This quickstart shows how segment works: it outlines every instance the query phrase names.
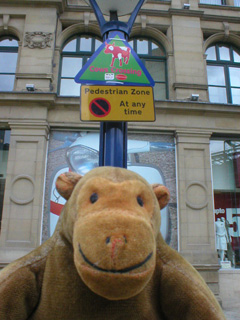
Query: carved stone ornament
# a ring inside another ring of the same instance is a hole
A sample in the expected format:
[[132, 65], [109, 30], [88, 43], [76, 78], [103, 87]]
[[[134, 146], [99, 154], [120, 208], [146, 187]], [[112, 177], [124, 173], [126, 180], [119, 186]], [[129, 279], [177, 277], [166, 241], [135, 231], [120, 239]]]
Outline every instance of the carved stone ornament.
[[51, 47], [52, 35], [52, 33], [40, 32], [26, 32], [24, 40], [24, 46], [27, 46], [32, 49], [34, 48], [38, 48], [43, 49], [47, 47]]

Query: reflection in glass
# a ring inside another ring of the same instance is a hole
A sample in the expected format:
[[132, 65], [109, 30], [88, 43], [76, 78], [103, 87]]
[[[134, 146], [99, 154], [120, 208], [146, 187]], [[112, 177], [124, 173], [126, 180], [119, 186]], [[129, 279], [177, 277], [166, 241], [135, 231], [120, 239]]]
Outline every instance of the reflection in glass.
[[3, 207], [3, 203], [4, 195], [5, 185], [7, 170], [7, 165], [9, 148], [10, 140], [10, 130], [0, 130], [0, 231], [1, 229], [2, 211]]
[[230, 67], [229, 70], [230, 78], [231, 86], [233, 86], [240, 87], [240, 68]]
[[75, 39], [71, 41], [64, 46], [63, 51], [64, 52], [72, 52], [76, 51], [76, 39]]
[[[80, 96], [80, 85], [75, 83], [74, 79], [76, 75], [83, 67], [88, 60], [92, 55], [97, 48], [102, 44], [102, 42], [91, 37], [84, 36], [82, 37], [77, 37], [69, 42], [64, 48], [62, 52], [61, 69], [61, 75], [59, 89], [59, 94], [65, 96]], [[64, 79], [68, 77], [70, 79]]]
[[77, 73], [82, 67], [82, 58], [64, 57], [62, 61], [62, 77], [75, 77]]
[[91, 46], [92, 42], [92, 38], [82, 38], [84, 37], [80, 38], [80, 51], [86, 51], [90, 52], [92, 50]]
[[154, 90], [154, 99], [159, 100], [165, 100], [166, 98], [166, 89], [165, 84], [157, 83], [155, 83]]
[[207, 66], [208, 84], [211, 85], [225, 85], [225, 78], [224, 71], [224, 67], [220, 66]]
[[227, 99], [226, 88], [218, 87], [210, 87], [208, 88], [209, 92], [209, 96], [210, 102], [221, 103], [227, 103]]
[[218, 251], [220, 260], [220, 253], [224, 254], [225, 259], [224, 263], [228, 263], [230, 267], [240, 268], [240, 191], [239, 193], [240, 182], [240, 140], [228, 140], [230, 139], [223, 140], [211, 141], [210, 146], [212, 166], [214, 202], [214, 215], [215, 221], [219, 223], [222, 222], [225, 230], [224, 230], [227, 241], [227, 245], [224, 249], [224, 253]]
[[0, 52], [0, 73], [15, 73], [16, 69], [17, 62], [17, 58], [18, 54], [17, 53], [5, 52]]
[[14, 87], [15, 75], [6, 75], [0, 74], [0, 91], [12, 91]]
[[228, 47], [220, 46], [219, 48], [219, 52], [220, 60], [225, 60], [230, 61], [230, 54], [229, 49]]
[[206, 50], [207, 60], [216, 60], [216, 53], [215, 46], [214, 46], [212, 47], [211, 47]]
[[218, 5], [222, 5], [222, 0], [200, 0], [200, 3], [203, 4]]
[[234, 62], [240, 62], [240, 55], [235, 51], [233, 51], [233, 54]]
[[17, 65], [18, 53], [18, 41], [13, 39], [14, 40], [8, 39], [4, 39], [0, 41], [0, 91], [11, 91], [14, 89], [15, 75]]
[[134, 46], [133, 41], [134, 40], [132, 40], [127, 43], [133, 48], [133, 44]]
[[18, 47], [18, 41], [13, 39], [12, 40], [8, 39], [6, 39], [1, 41], [0, 42], [0, 46], [5, 47]]
[[102, 43], [101, 41], [97, 40], [95, 40], [95, 51], [99, 48]]
[[151, 42], [152, 51], [152, 55], [155, 56], [165, 56], [165, 54], [162, 48], [155, 44], [156, 43]]
[[148, 54], [148, 41], [146, 40], [137, 40], [137, 53], [140, 54]]
[[147, 69], [150, 73], [154, 80], [155, 81], [162, 81], [164, 82], [166, 77], [165, 64], [163, 61], [161, 62], [156, 61], [152, 60], [146, 60], [145, 65]]
[[[81, 131], [71, 132], [52, 131], [50, 135], [49, 147], [46, 191], [49, 201], [49, 205], [44, 214], [48, 216], [49, 226], [51, 236], [56, 224], [61, 210], [66, 201], [58, 193], [55, 186], [55, 182], [58, 176], [62, 173], [71, 170], [84, 174], [93, 168], [98, 166], [99, 154], [99, 134], [95, 132], [85, 132]], [[167, 183], [172, 192], [172, 200], [176, 197], [175, 151], [174, 136], [164, 134], [162, 135], [150, 135], [145, 133], [129, 134], [127, 147], [128, 147], [127, 163], [128, 169], [139, 174], [151, 184], [156, 183], [163, 184]], [[167, 242], [174, 241], [173, 247], [177, 248], [177, 222], [176, 218], [172, 219], [172, 217], [177, 217], [176, 206], [168, 206], [162, 210], [161, 228], [162, 236]], [[172, 238], [174, 232], [176, 241]], [[176, 199], [171, 202], [176, 204]]]
[[234, 0], [234, 6], [240, 7], [240, 0]]
[[240, 89], [234, 88], [231, 89], [232, 95], [232, 103], [235, 104], [239, 104], [240, 106]]
[[75, 79], [62, 79], [61, 82], [60, 91], [60, 95], [63, 96], [79, 96], [80, 94], [80, 84], [78, 84], [73, 80]]

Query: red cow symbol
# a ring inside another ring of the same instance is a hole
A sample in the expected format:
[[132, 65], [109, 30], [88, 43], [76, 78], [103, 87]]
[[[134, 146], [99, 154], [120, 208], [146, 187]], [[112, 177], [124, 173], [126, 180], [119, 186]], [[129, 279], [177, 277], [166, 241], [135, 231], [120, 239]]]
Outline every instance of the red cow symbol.
[[123, 47], [115, 46], [115, 43], [111, 44], [104, 43], [106, 45], [104, 53], [108, 54], [112, 54], [112, 58], [111, 65], [110, 64], [111, 68], [114, 64], [115, 59], [118, 59], [119, 61], [119, 66], [122, 66], [122, 58], [125, 64], [129, 64], [128, 63], [130, 56], [131, 49], [128, 47]]

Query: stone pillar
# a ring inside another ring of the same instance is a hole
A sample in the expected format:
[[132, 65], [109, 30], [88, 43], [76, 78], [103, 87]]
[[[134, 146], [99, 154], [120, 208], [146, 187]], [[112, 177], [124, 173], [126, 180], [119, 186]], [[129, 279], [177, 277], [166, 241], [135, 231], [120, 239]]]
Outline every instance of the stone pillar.
[[[36, 92], [48, 92], [52, 91], [53, 73], [53, 61], [55, 41], [55, 36], [57, 20], [57, 13], [56, 8], [43, 8], [45, 7], [32, 10], [26, 10], [24, 29], [24, 36], [21, 49], [21, 53], [16, 74], [16, 91], [26, 91], [26, 84], [34, 84]], [[42, 14], [39, 14], [40, 10]]]
[[172, 15], [172, 35], [174, 51], [175, 81], [173, 87], [176, 93], [176, 99], [185, 100], [190, 100], [191, 94], [199, 94], [199, 101], [208, 101], [207, 90], [208, 88], [207, 83], [206, 68], [203, 56], [203, 39], [200, 21], [200, 18], [196, 16], [186, 15], [180, 16], [178, 10], [171, 9], [170, 11]]
[[218, 270], [219, 268], [217, 256], [217, 252], [215, 248], [215, 232], [214, 225], [213, 202], [211, 175], [211, 165], [209, 145], [211, 132], [197, 132], [177, 131], [176, 136], [177, 150], [176, 148], [178, 162], [177, 166], [178, 176], [178, 198], [179, 220], [179, 251], [190, 263], [194, 265], [202, 275], [214, 293], [218, 296], [219, 291], [218, 284]]
[[48, 125], [45, 121], [16, 121], [9, 123], [11, 130], [11, 136], [8, 160], [7, 175], [5, 190], [1, 232], [0, 237], [0, 259], [2, 266], [24, 255], [39, 245], [41, 241], [42, 215], [43, 211], [43, 198], [45, 174], [48, 133], [49, 130]]

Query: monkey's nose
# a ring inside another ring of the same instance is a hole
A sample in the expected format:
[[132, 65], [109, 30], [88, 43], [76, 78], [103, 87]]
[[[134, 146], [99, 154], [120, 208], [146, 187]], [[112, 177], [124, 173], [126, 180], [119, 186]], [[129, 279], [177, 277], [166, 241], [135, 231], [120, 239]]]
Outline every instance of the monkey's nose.
[[106, 245], [110, 246], [111, 250], [111, 258], [114, 260], [120, 249], [121, 251], [125, 246], [127, 242], [127, 239], [125, 235], [118, 235], [116, 236], [108, 236], [106, 239]]

